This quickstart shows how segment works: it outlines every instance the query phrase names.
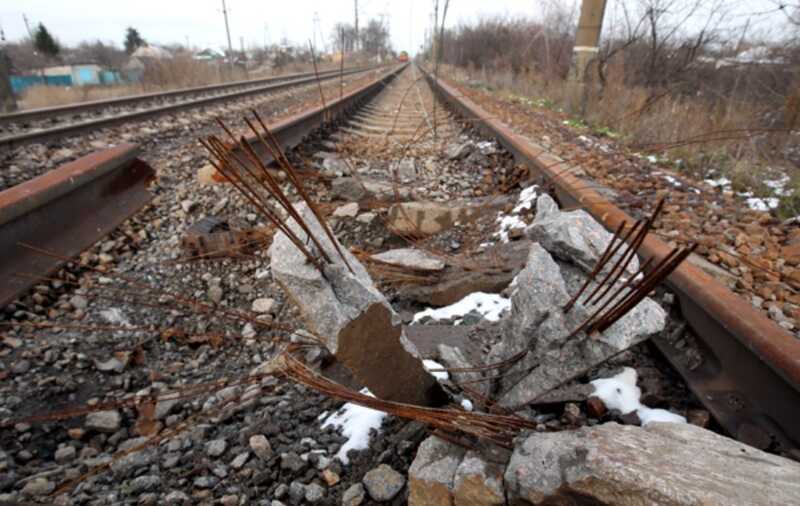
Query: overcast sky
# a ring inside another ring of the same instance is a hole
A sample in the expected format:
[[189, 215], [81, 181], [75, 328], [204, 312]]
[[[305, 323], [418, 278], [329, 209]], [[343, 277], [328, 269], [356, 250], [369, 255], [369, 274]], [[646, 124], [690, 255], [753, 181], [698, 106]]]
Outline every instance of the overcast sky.
[[[121, 45], [126, 26], [135, 26], [145, 39], [154, 43], [188, 43], [194, 47], [225, 47], [226, 41], [221, 0], [0, 0], [0, 24], [8, 40], [17, 40], [27, 35], [23, 14], [27, 16], [32, 28], [41, 21], [63, 43], [74, 45], [81, 41], [99, 39]], [[279, 41], [284, 37], [295, 43], [301, 43], [314, 38], [315, 12], [319, 20], [316, 36], [318, 46], [329, 42], [333, 25], [338, 22], [353, 22], [354, 0], [315, 1], [311, 0], [226, 0], [233, 45], [238, 48], [242, 37], [246, 47]], [[365, 24], [367, 19], [384, 15], [389, 24], [395, 49], [416, 49], [422, 43], [426, 26], [430, 26], [433, 0], [359, 0], [360, 24]], [[448, 26], [476, 19], [481, 15], [540, 16], [546, 4], [556, 3], [571, 7], [576, 0], [451, 0]], [[735, 20], [743, 23], [751, 13], [758, 13], [775, 8], [769, 0], [742, 0]], [[756, 16], [761, 27], [783, 23], [780, 15]]]

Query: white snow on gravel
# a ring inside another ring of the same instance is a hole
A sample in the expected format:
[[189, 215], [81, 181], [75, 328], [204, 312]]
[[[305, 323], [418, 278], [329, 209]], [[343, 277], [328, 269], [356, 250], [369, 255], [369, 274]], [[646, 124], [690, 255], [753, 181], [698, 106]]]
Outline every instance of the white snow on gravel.
[[499, 213], [496, 221], [499, 223], [499, 229], [494, 235], [500, 239], [504, 243], [509, 241], [508, 232], [513, 229], [524, 229], [528, 225], [517, 215], [522, 212], [531, 209], [538, 196], [536, 185], [532, 185], [521, 192], [518, 201], [511, 214]]
[[498, 321], [503, 311], [511, 309], [511, 300], [496, 294], [492, 294], [481, 292], [474, 292], [457, 302], [451, 305], [438, 308], [429, 308], [414, 315], [413, 323], [415, 323], [426, 317], [430, 317], [435, 320], [440, 320], [458, 318], [454, 324], [460, 324], [462, 317], [474, 310], [482, 315], [484, 319], [491, 321]]
[[[375, 410], [351, 403], [346, 403], [341, 409], [326, 419], [321, 425], [322, 429], [332, 426], [336, 428], [341, 428], [342, 435], [348, 438], [335, 456], [345, 465], [349, 464], [348, 451], [352, 450], [362, 450], [368, 448], [370, 432], [373, 429], [380, 431], [383, 420], [387, 415], [383, 412]], [[373, 397], [375, 396], [365, 387], [360, 393]]]
[[641, 391], [636, 385], [637, 381], [637, 374], [634, 369], [626, 367], [622, 372], [610, 378], [597, 379], [591, 382], [595, 389], [592, 395], [600, 398], [608, 409], [615, 409], [625, 414], [635, 411], [643, 426], [647, 426], [649, 423], [656, 422], [686, 423], [686, 418], [663, 409], [653, 409], [642, 405], [640, 401]]
[[761, 211], [766, 212], [770, 210], [778, 207], [779, 203], [779, 198], [760, 198], [752, 197], [746, 199], [747, 204], [749, 208], [757, 211]]

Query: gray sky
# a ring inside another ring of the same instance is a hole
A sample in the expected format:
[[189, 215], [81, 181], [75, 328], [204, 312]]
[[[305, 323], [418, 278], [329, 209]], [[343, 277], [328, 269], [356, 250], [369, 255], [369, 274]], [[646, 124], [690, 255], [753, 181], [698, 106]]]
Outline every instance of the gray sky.
[[[27, 35], [22, 15], [26, 14], [32, 27], [40, 21], [62, 42], [73, 45], [81, 41], [98, 39], [121, 44], [126, 26], [135, 26], [145, 39], [152, 43], [188, 42], [195, 47], [222, 47], [227, 44], [220, 0], [135, 0], [131, 1], [93, 0], [0, 0], [0, 24], [8, 40], [17, 40]], [[353, 0], [314, 1], [310, 0], [227, 0], [233, 45], [237, 49], [243, 36], [245, 46], [260, 45], [266, 41], [277, 42], [284, 37], [297, 44], [314, 37], [314, 13], [318, 14], [317, 46], [321, 45], [320, 36], [328, 43], [333, 25], [338, 22], [353, 22]], [[394, 48], [413, 50], [422, 43], [425, 29], [430, 23], [433, 0], [359, 0], [360, 22], [384, 14], [388, 16]], [[576, 0], [452, 0], [447, 25], [476, 19], [479, 15], [540, 16], [547, 4], [573, 5]], [[769, 0], [742, 0], [738, 20], [744, 22], [748, 13], [765, 11], [773, 7]], [[779, 15], [766, 17], [767, 23], [776, 25], [783, 21]], [[763, 16], [758, 19], [763, 27], [765, 20]]]

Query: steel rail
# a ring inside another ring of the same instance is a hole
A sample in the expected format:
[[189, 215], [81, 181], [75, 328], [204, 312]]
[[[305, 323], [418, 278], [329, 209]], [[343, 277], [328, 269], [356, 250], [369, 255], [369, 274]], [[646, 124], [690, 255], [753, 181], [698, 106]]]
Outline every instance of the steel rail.
[[[145, 110], [119, 114], [115, 116], [96, 119], [38, 130], [0, 137], [0, 148], [8, 150], [23, 145], [36, 142], [41, 142], [133, 121], [148, 118], [215, 103], [257, 94], [278, 91], [294, 87], [317, 82], [316, 76], [292, 80], [206, 97], [150, 108]], [[347, 75], [369, 71], [375, 68], [367, 70], [360, 69], [347, 71], [343, 75]], [[321, 80], [328, 80], [341, 76], [337, 73], [321, 77]]]
[[[0, 128], [12, 123], [14, 123], [44, 119], [67, 115], [81, 114], [113, 107], [125, 106], [144, 101], [165, 99], [185, 95], [189, 95], [212, 92], [247, 86], [256, 86], [309, 77], [314, 75], [313, 71], [272, 77], [238, 81], [219, 84], [176, 89], [167, 91], [139, 94], [107, 99], [25, 110], [0, 115]], [[319, 76], [339, 75], [339, 70], [321, 71]], [[368, 70], [368, 67], [356, 67], [345, 71]]]
[[4, 307], [39, 281], [28, 276], [45, 276], [57, 269], [63, 262], [51, 257], [33, 254], [21, 245], [26, 244], [72, 257], [89, 247], [135, 213], [153, 198], [146, 186], [155, 176], [153, 169], [138, 158], [139, 146], [132, 144], [124, 145], [96, 152], [69, 163], [38, 177], [15, 186], [0, 193], [0, 307]]
[[[686, 364], [685, 355], [665, 338], [656, 338], [654, 342], [701, 401], [731, 436], [751, 445], [797, 456], [800, 448], [800, 341], [732, 291], [690, 262], [684, 262], [666, 281], [667, 286], [676, 294], [682, 314], [698, 339], [703, 359], [699, 367]], [[426, 73], [426, 78], [440, 98], [474, 127], [495, 138], [521, 162], [526, 164], [547, 182], [554, 185], [559, 200], [567, 207], [581, 206], [612, 232], [623, 221], [633, 223], [633, 219], [593, 189], [587, 188], [586, 182], [571, 174], [571, 165], [513, 130], [449, 84]], [[664, 258], [671, 248], [653, 234], [649, 234], [638, 251], [643, 260]]]
[[[339, 98], [329, 101], [326, 105], [308, 109], [268, 126], [284, 151], [289, 150], [298, 145], [311, 132], [326, 125], [333, 124], [346, 117], [384, 88], [386, 84], [409, 65], [403, 64], [390, 70], [356, 90], [350, 92]], [[271, 163], [273, 159], [271, 154], [254, 134], [246, 138], [264, 163]], [[238, 152], [242, 160], [248, 160], [244, 153]], [[236, 147], [237, 152], [242, 148]]]

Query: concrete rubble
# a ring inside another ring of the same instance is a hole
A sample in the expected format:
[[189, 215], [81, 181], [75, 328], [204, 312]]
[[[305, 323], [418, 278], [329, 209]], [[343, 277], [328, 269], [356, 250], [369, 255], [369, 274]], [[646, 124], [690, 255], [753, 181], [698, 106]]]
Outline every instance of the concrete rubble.
[[407, 268], [424, 271], [442, 271], [445, 267], [445, 262], [425, 251], [413, 248], [403, 248], [390, 250], [377, 254], [371, 256], [371, 258], [380, 262]]
[[764, 452], [690, 424], [654, 423], [645, 428], [608, 423], [602, 425], [561, 432], [532, 432], [519, 437], [511, 456], [471, 451], [432, 436], [423, 442], [409, 470], [409, 504], [413, 506], [444, 505], [562, 504], [604, 504], [627, 505], [658, 504], [683, 505], [773, 505], [796, 504], [800, 501], [800, 463]]
[[[527, 350], [525, 356], [510, 369], [497, 387], [500, 407], [521, 408], [612, 357], [661, 331], [666, 323], [666, 312], [655, 302], [648, 297], [603, 333], [596, 336], [570, 335], [595, 312], [596, 306], [586, 307], [580, 301], [565, 315], [562, 309], [576, 293], [611, 239], [611, 235], [584, 211], [561, 212], [547, 194], [537, 197], [537, 217], [525, 233], [537, 241], [532, 244], [525, 267], [516, 278], [512, 296], [512, 312], [505, 322], [505, 338], [493, 348], [487, 363], [497, 363]], [[593, 282], [586, 293], [591, 293]]]
[[[435, 379], [426, 372], [415, 348], [403, 335], [399, 319], [383, 295], [374, 285], [365, 268], [345, 247], [339, 247], [354, 272], [349, 271], [306, 204], [296, 205], [299, 213], [326, 250], [333, 263], [325, 266], [324, 275], [317, 270], [283, 233], [277, 233], [269, 251], [273, 274], [286, 293], [298, 306], [309, 329], [323, 340], [328, 350], [353, 373], [356, 378], [379, 398], [421, 405], [434, 405], [442, 402], [444, 394]], [[312, 245], [299, 225], [293, 219], [287, 219], [287, 223], [307, 244]], [[386, 376], [386, 364], [392, 364], [391, 379]]]
[[539, 505], [547, 500], [581, 498], [607, 504], [632, 505], [651, 504], [702, 505], [798, 504], [800, 500], [800, 463], [763, 452], [707, 430], [689, 424], [655, 423], [645, 428], [610, 423], [594, 427], [584, 427], [578, 431], [530, 434], [517, 445], [505, 473], [506, 488], [510, 498]]

